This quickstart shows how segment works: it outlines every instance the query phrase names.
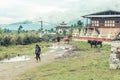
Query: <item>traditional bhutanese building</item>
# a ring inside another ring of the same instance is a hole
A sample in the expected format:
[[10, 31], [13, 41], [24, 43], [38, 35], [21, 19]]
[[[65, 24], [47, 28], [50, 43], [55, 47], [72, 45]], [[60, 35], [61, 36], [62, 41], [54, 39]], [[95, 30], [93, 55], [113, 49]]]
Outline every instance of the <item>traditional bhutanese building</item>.
[[67, 24], [63, 21], [60, 25], [56, 27], [56, 31], [59, 33], [63, 33], [63, 31], [69, 32], [69, 28], [71, 27], [67, 26]]
[[86, 28], [84, 32], [85, 32], [85, 35], [83, 35], [87, 37], [100, 38], [106, 38], [111, 39], [115, 37], [120, 31], [120, 12], [119, 11], [107, 10], [108, 11], [104, 11], [95, 13], [82, 16], [83, 17], [87, 19], [87, 20], [86, 24], [87, 22]]

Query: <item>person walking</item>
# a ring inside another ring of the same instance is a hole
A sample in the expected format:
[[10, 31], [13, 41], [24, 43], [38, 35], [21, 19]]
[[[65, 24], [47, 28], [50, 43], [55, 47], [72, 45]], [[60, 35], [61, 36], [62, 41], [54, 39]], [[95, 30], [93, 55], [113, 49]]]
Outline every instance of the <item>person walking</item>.
[[37, 62], [41, 61], [40, 55], [41, 53], [41, 47], [37, 44], [36, 43], [35, 52], [35, 57]]

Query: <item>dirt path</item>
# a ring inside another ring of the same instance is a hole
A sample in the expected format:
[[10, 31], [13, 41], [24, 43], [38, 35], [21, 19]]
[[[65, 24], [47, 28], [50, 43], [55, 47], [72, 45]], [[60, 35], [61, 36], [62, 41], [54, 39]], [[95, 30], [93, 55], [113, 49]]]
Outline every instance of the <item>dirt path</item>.
[[39, 66], [44, 64], [49, 63], [55, 60], [55, 58], [56, 58], [63, 55], [67, 50], [64, 48], [72, 47], [70, 45], [66, 45], [62, 43], [63, 44], [61, 44], [55, 43], [57, 44], [53, 44], [53, 45], [48, 52], [47, 52], [43, 55], [42, 56], [42, 61], [38, 63], [37, 64], [33, 56], [31, 56], [30, 60], [15, 62], [0, 62], [0, 80], [11, 80], [19, 75], [25, 71], [32, 68]]

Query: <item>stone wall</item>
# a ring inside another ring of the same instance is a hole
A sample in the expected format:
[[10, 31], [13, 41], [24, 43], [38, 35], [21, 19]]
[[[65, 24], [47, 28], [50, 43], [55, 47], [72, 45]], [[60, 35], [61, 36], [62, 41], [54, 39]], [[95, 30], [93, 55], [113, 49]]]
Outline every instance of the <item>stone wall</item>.
[[120, 46], [120, 41], [112, 41], [111, 44], [111, 51], [116, 51], [116, 48]]
[[120, 41], [115, 41], [111, 42], [111, 52], [109, 60], [109, 65], [110, 69], [120, 69], [120, 60], [115, 56], [117, 56], [116, 51], [117, 47], [120, 47]]
[[99, 30], [102, 34], [103, 37], [109, 37], [107, 36], [115, 37], [113, 36], [117, 35], [118, 31], [119, 33], [119, 28], [110, 28], [112, 29], [108, 28], [99, 28]]

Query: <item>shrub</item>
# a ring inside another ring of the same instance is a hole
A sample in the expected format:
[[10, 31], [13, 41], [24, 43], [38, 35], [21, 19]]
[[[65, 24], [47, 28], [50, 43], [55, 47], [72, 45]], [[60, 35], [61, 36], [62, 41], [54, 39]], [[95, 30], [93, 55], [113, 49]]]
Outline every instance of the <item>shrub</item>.
[[6, 34], [0, 35], [0, 45], [5, 46], [12, 45], [10, 44], [15, 45], [25, 45], [33, 43], [41, 42], [41, 40], [38, 35], [37, 35], [34, 33], [22, 33], [18, 34], [8, 35]]
[[18, 36], [15, 42], [16, 42], [16, 45], [20, 45], [18, 44], [22, 45], [23, 44], [23, 40], [22, 40], [21, 36]]
[[1, 45], [6, 46], [10, 45], [11, 43], [11, 37], [10, 36], [6, 36], [2, 38], [0, 42]]

